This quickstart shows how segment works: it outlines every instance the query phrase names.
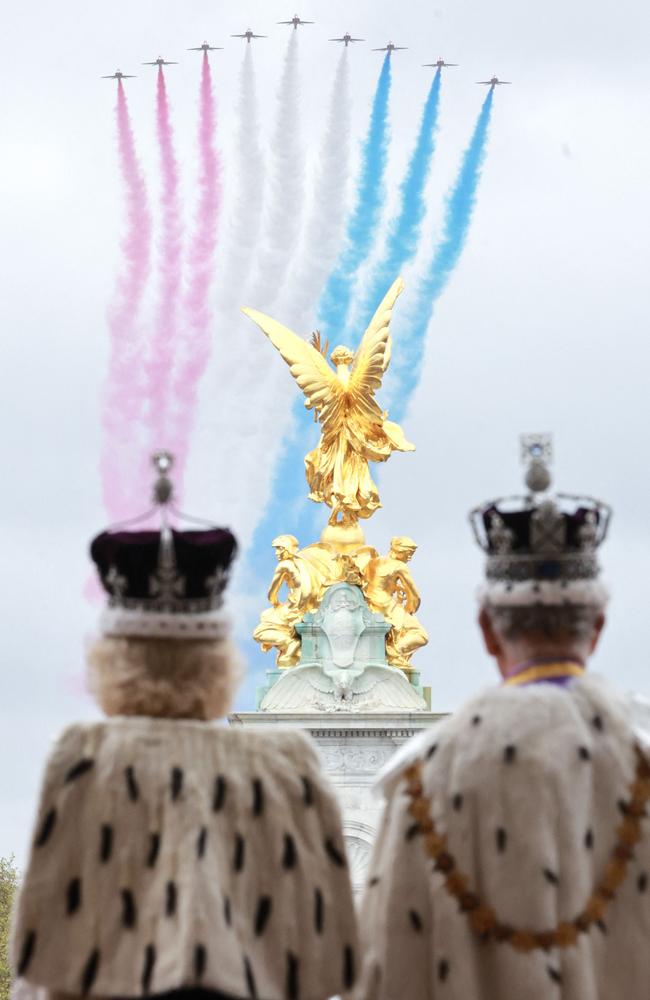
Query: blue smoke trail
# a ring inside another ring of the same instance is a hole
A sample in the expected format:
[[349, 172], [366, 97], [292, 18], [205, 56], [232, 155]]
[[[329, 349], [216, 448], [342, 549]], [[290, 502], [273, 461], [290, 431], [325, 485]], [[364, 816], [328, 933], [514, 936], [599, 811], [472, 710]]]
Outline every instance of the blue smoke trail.
[[345, 328], [357, 271], [369, 255], [379, 220], [383, 201], [384, 181], [388, 150], [388, 111], [391, 82], [390, 52], [384, 59], [373, 102], [369, 127], [362, 149], [362, 163], [357, 195], [357, 201], [347, 227], [345, 248], [327, 282], [320, 299], [317, 313], [319, 323], [331, 341], [336, 341]]
[[494, 92], [490, 90], [484, 101], [469, 144], [464, 153], [457, 179], [446, 199], [445, 214], [441, 240], [434, 251], [432, 258], [416, 289], [410, 323], [406, 325], [400, 336], [398, 349], [393, 354], [393, 366], [391, 418], [398, 421], [402, 419], [406, 407], [418, 383], [423, 359], [426, 334], [435, 304], [448, 282], [459, 260], [468, 235], [486, 151]]
[[[417, 249], [421, 226], [426, 213], [425, 190], [435, 150], [441, 87], [441, 69], [436, 70], [423, 110], [417, 140], [403, 181], [400, 188], [400, 207], [398, 215], [391, 222], [388, 234], [386, 251], [374, 269], [363, 307], [364, 323], [360, 325], [360, 331], [364, 329], [386, 292], [405, 264], [414, 257]], [[346, 333], [346, 342], [350, 341], [350, 335]]]

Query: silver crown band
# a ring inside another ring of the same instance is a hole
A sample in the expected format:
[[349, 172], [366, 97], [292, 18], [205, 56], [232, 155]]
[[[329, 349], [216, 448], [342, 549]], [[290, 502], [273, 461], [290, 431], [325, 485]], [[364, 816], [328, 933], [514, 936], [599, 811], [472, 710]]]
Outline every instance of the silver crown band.
[[109, 637], [159, 638], [197, 640], [195, 639], [216, 640], [225, 638], [230, 633], [230, 621], [228, 616], [222, 609], [188, 614], [180, 612], [152, 611], [141, 607], [132, 609], [121, 606], [113, 606], [105, 609], [100, 618], [100, 629], [103, 635]]
[[588, 551], [574, 553], [548, 553], [496, 554], [488, 556], [486, 560], [486, 578], [490, 581], [509, 583], [516, 583], [526, 581], [569, 583], [576, 581], [595, 579], [599, 573], [599, 566], [595, 553]]

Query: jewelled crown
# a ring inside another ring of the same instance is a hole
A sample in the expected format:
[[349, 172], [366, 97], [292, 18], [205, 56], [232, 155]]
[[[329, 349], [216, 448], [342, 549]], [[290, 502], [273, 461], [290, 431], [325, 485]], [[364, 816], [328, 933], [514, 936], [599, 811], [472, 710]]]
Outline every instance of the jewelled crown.
[[[237, 550], [236, 539], [230, 531], [180, 514], [173, 505], [174, 495], [170, 473], [174, 459], [168, 452], [156, 453], [153, 460], [157, 475], [153, 490], [154, 509], [122, 526], [118, 525], [99, 534], [92, 540], [90, 552], [109, 600], [101, 623], [104, 634], [116, 635], [186, 637], [215, 636], [223, 633], [225, 623], [221, 610], [230, 567]], [[160, 518], [161, 529], [130, 530], [128, 525], [150, 519], [153, 512]], [[170, 518], [194, 522], [198, 526], [184, 531], [169, 524]]]
[[611, 507], [593, 497], [561, 493], [550, 495], [551, 477], [549, 466], [552, 459], [552, 443], [549, 435], [527, 435], [521, 437], [521, 456], [526, 469], [525, 482], [529, 492], [525, 495], [500, 498], [481, 505], [470, 512], [470, 520], [478, 543], [487, 555], [485, 597], [493, 603], [509, 604], [538, 602], [550, 604], [577, 603], [603, 603], [606, 593], [599, 579], [598, 548], [605, 539], [611, 516]]

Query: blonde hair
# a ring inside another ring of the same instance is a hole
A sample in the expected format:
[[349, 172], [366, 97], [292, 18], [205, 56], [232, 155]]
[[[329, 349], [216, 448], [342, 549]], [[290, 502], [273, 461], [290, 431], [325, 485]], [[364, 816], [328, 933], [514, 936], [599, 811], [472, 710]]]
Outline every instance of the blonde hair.
[[102, 637], [91, 643], [87, 651], [87, 659], [89, 686], [99, 705], [107, 715], [136, 715], [168, 718], [209, 720], [225, 716], [231, 707], [235, 691], [242, 674], [240, 659], [231, 640], [175, 640], [152, 638]]

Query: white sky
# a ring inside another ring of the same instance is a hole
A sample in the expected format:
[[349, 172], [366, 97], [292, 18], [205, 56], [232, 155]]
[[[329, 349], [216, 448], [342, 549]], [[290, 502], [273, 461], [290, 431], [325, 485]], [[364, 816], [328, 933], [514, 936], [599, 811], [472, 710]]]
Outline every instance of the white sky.
[[[301, 32], [302, 124], [309, 186], [338, 52], [324, 40], [347, 29], [369, 40], [351, 50], [355, 154], [366, 125], [368, 108], [382, 57], [368, 50], [390, 39], [411, 48], [394, 56], [388, 206], [392, 205], [431, 76], [420, 64], [441, 56], [462, 66], [446, 74], [425, 248], [431, 244], [441, 205], [484, 94], [473, 82], [497, 73], [515, 84], [496, 93], [491, 140], [469, 244], [432, 321], [422, 381], [403, 426], [418, 452], [393, 458], [380, 477], [384, 508], [367, 527], [368, 540], [385, 550], [392, 533], [409, 533], [421, 546], [411, 567], [423, 594], [422, 617], [432, 641], [417, 661], [438, 710], [451, 708], [492, 675], [477, 639], [473, 593], [481, 568], [464, 515], [477, 501], [520, 488], [517, 441], [520, 430], [554, 432], [556, 484], [565, 491], [588, 491], [612, 502], [616, 513], [603, 560], [613, 592], [610, 623], [594, 665], [620, 686], [650, 692], [648, 578], [650, 572], [648, 440], [648, 287], [650, 12], [639, 0], [610, 5], [558, 0], [532, 6], [518, 1], [304, 0], [298, 13], [319, 23]], [[193, 207], [198, 57], [184, 50], [207, 39], [227, 48], [213, 57], [228, 200], [234, 179], [227, 167], [243, 44], [227, 37], [250, 26], [271, 36], [254, 50], [265, 140], [272, 130], [275, 95], [288, 31], [273, 24], [295, 12], [280, 0], [63, 0], [24, 0], [5, 9], [1, 65], [0, 256], [2, 267], [0, 393], [3, 486], [0, 498], [1, 603], [5, 636], [0, 703], [0, 854], [24, 855], [40, 768], [50, 740], [66, 721], [95, 714], [82, 688], [83, 644], [97, 613], [80, 596], [87, 577], [86, 541], [104, 525], [98, 477], [100, 394], [108, 354], [105, 315], [115, 276], [122, 210], [113, 129], [114, 85], [98, 77], [117, 68], [140, 74], [127, 88], [140, 153], [155, 200], [158, 180], [153, 111], [155, 72], [139, 64], [160, 54], [182, 62], [167, 73], [188, 208]], [[260, 429], [241, 440], [260, 470], [262, 487], [229, 494], [218, 465], [225, 439], [239, 433], [225, 418], [248, 400], [230, 400], [218, 374], [232, 331], [215, 330], [215, 359], [205, 378], [185, 507], [224, 520], [247, 540], [264, 499], [274, 455]], [[296, 392], [269, 345], [251, 327], [245, 356], [251, 375], [276, 364], [281, 427]], [[393, 328], [395, 351], [399, 351], [399, 313]], [[263, 608], [263, 591], [247, 600]], [[250, 677], [268, 664], [259, 657]]]

